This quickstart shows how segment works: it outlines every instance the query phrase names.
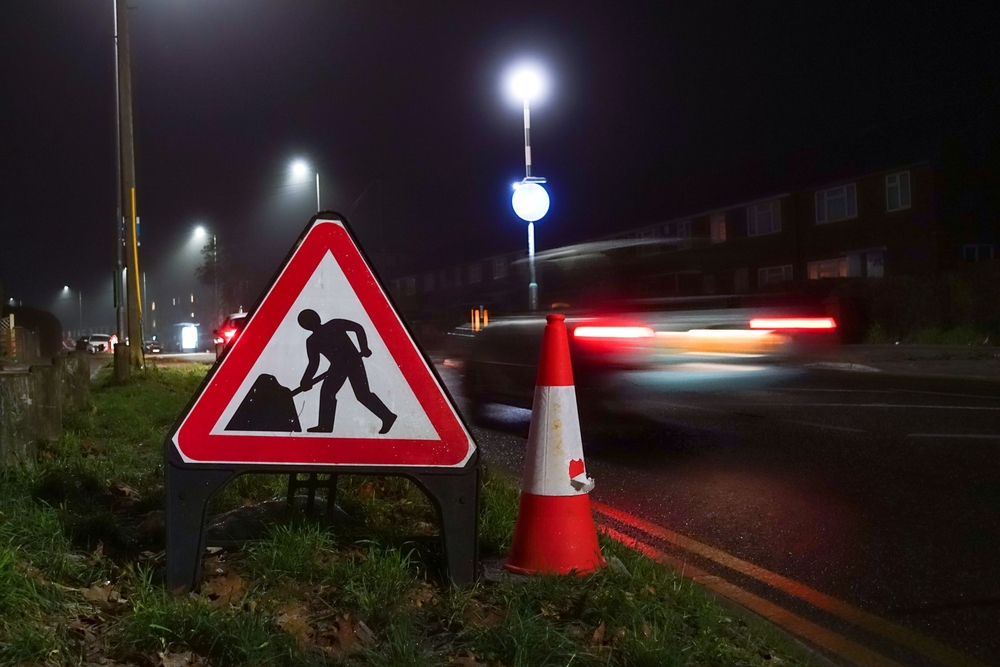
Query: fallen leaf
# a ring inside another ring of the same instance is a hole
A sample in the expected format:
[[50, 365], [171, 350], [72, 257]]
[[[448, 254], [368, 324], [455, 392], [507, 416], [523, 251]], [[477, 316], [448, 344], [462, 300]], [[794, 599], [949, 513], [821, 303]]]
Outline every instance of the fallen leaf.
[[413, 605], [419, 608], [435, 600], [436, 597], [434, 588], [430, 585], [426, 583], [420, 583], [414, 590], [411, 596], [411, 601]]
[[603, 621], [595, 630], [591, 640], [591, 645], [599, 645], [603, 643], [606, 630], [605, 624]]
[[374, 634], [364, 622], [354, 619], [348, 614], [344, 614], [336, 620], [328, 630], [319, 638], [318, 643], [323, 650], [332, 656], [338, 658], [359, 650], [374, 641]]
[[315, 635], [314, 630], [308, 623], [308, 611], [302, 604], [291, 603], [278, 608], [275, 621], [280, 628], [295, 637], [301, 645], [307, 645], [312, 643]]
[[118, 483], [112, 488], [117, 494], [127, 498], [139, 498], [139, 493], [135, 489], [123, 483]]
[[108, 605], [111, 600], [113, 589], [110, 583], [102, 585], [95, 585], [89, 588], [79, 589], [79, 591], [84, 598], [90, 601], [103, 605]]
[[160, 662], [161, 667], [201, 667], [207, 665], [206, 659], [189, 651], [179, 653], [159, 652]]
[[464, 667], [485, 667], [487, 663], [481, 663], [471, 651], [465, 650], [462, 656], [453, 659], [451, 663]]
[[642, 630], [644, 636], [648, 638], [652, 635], [652, 631], [650, 627], [647, 623], [643, 623]]
[[241, 599], [245, 588], [244, 580], [237, 573], [229, 572], [221, 576], [209, 578], [202, 587], [202, 594], [207, 597], [215, 604], [222, 605], [231, 604]]

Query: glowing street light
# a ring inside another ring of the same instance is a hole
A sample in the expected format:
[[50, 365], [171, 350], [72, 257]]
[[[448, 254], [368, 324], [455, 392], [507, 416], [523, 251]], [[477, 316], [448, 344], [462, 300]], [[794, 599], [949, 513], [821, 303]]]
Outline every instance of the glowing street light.
[[[217, 262], [217, 237], [213, 232], [211, 235], [211, 241], [213, 265], [214, 301], [214, 309], [212, 315], [213, 321], [219, 314], [219, 310]], [[208, 231], [203, 225], [199, 225], [194, 228], [193, 237], [196, 241], [205, 240], [208, 236]]]
[[[302, 159], [294, 159], [289, 167], [289, 172], [293, 180], [299, 182], [305, 181], [308, 177], [312, 170], [308, 162]], [[320, 197], [320, 176], [318, 170], [315, 174], [316, 200], [317, 212], [321, 210]]]
[[534, 222], [542, 218], [548, 211], [551, 202], [548, 193], [541, 184], [546, 182], [545, 178], [531, 176], [532, 161], [530, 141], [530, 113], [529, 102], [543, 97], [546, 91], [547, 85], [545, 74], [541, 67], [534, 63], [526, 62], [513, 66], [506, 75], [505, 86], [509, 96], [523, 103], [525, 161], [525, 178], [519, 183], [515, 183], [511, 202], [516, 215], [528, 223], [528, 249], [530, 274], [529, 293], [529, 306], [532, 311], [537, 310], [537, 289], [534, 246]]
[[[79, 321], [79, 327], [82, 333], [83, 326], [82, 313], [82, 290], [77, 290], [78, 301]], [[67, 285], [64, 285], [62, 292], [64, 296], [68, 297], [71, 296], [73, 290]]]

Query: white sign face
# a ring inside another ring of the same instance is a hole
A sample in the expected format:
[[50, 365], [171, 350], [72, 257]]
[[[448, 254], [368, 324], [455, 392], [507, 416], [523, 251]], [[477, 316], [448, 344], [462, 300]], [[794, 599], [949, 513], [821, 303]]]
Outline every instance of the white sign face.
[[[300, 389], [302, 381], [327, 376], [292, 398], [301, 428], [299, 437], [335, 439], [340, 438], [438, 440], [438, 435], [336, 260], [327, 252], [212, 429], [212, 435], [232, 435], [249, 432], [229, 424], [260, 376], [272, 375], [280, 386], [292, 390]], [[299, 324], [300, 314], [312, 310], [318, 317], [320, 330], [312, 331]], [[253, 432], [256, 436], [287, 437], [289, 431]], [[395, 418], [384, 433], [387, 413]], [[316, 366], [309, 375], [310, 349]], [[321, 402], [326, 422], [321, 418]], [[362, 356], [369, 349], [371, 356]]]

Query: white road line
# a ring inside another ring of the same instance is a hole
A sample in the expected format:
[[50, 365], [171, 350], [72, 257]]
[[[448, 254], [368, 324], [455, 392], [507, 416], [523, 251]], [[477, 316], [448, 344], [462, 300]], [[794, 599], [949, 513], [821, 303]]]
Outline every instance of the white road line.
[[800, 392], [845, 393], [874, 394], [910, 393], [914, 394], [964, 398], [994, 401], [1000, 401], [1000, 396], [991, 396], [929, 391], [906, 389], [893, 389], [885, 390], [863, 389], [840, 389], [818, 388], [776, 388], [775, 391], [787, 392], [791, 393]]
[[951, 397], [969, 398], [983, 400], [996, 401], [1000, 400], [1000, 396], [993, 396], [975, 395], [952, 393], [939, 392], [916, 390], [901, 389], [895, 391], [910, 393], [928, 395], [933, 395]]
[[940, 438], [963, 439], [981, 439], [1000, 440], [1000, 434], [940, 434], [918, 433], [912, 433], [905, 436], [908, 438]]
[[770, 406], [788, 408], [838, 407], [851, 408], [884, 408], [962, 410], [1000, 411], [1000, 407], [958, 406], [926, 405], [891, 404], [880, 403], [862, 404], [829, 403], [741, 403], [736, 405], [744, 405], [756, 407]]
[[804, 421], [790, 420], [782, 420], [783, 422], [792, 424], [801, 425], [833, 430], [856, 433], [867, 433], [866, 430], [823, 424]]
[[897, 393], [901, 390], [895, 390], [847, 389], [810, 388], [776, 388], [775, 391], [792, 392], [814, 392], [837, 393]]

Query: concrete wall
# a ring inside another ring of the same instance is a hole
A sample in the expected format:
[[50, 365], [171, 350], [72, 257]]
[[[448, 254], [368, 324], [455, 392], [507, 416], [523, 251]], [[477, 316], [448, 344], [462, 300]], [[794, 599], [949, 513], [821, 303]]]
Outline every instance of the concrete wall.
[[56, 358], [51, 365], [34, 365], [28, 371], [0, 373], [0, 469], [31, 464], [37, 456], [39, 443], [56, 441], [62, 436], [62, 418], [64, 413], [85, 408], [89, 400], [89, 363], [85, 354], [75, 353], [66, 357]]

